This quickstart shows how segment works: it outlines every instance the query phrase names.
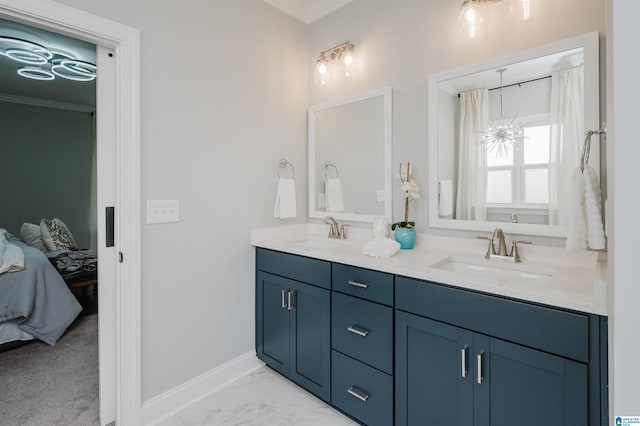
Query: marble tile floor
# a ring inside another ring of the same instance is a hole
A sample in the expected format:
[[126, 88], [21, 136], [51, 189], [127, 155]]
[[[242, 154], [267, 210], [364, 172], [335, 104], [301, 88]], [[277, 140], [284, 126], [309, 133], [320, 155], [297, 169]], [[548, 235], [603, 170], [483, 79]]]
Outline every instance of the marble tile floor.
[[348, 426], [357, 424], [325, 403], [266, 367], [264, 367], [239, 379], [206, 398], [188, 407], [162, 422], [158, 426], [262, 426]]

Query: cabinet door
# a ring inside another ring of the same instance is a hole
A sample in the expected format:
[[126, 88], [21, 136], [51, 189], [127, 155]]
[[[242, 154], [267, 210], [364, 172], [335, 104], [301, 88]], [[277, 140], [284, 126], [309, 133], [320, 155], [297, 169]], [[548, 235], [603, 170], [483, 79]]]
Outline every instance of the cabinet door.
[[290, 378], [301, 386], [328, 402], [330, 401], [330, 291], [295, 281], [290, 281], [293, 293], [291, 333], [291, 368]]
[[289, 289], [290, 280], [263, 272], [258, 272], [257, 277], [256, 300], [257, 307], [256, 312], [256, 342], [257, 356], [269, 366], [282, 374], [288, 376], [290, 368], [289, 364], [290, 358], [290, 313], [287, 308], [287, 293]]
[[[511, 426], [515, 424], [522, 426], [572, 426], [583, 426], [588, 424], [587, 367], [583, 364], [536, 350], [482, 335], [475, 334], [474, 341], [476, 368], [480, 367], [480, 375], [476, 374], [474, 388], [475, 408], [474, 426]], [[482, 354], [478, 361], [477, 354]]]
[[449, 425], [468, 426], [473, 424], [473, 376], [472, 353], [473, 334], [468, 331], [442, 323], [402, 312], [396, 310], [396, 425], [407, 425], [436, 426]]

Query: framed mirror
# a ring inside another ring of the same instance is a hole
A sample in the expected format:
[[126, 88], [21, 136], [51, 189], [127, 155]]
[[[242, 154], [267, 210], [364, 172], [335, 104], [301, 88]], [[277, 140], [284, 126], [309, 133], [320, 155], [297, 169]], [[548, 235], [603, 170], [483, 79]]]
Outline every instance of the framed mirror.
[[371, 222], [375, 216], [385, 216], [391, 221], [392, 184], [391, 179], [392, 99], [392, 91], [390, 87], [386, 87], [355, 96], [309, 107], [308, 115], [309, 217], [314, 218], [323, 218], [330, 215], [339, 220]]
[[[430, 226], [436, 228], [488, 231], [500, 226], [505, 232], [543, 236], [566, 237], [570, 219], [571, 175], [579, 165], [586, 129], [599, 130], [599, 76], [598, 33], [591, 33], [523, 51], [485, 62], [431, 75], [428, 79], [428, 117]], [[595, 137], [591, 144], [589, 164], [600, 174], [600, 157], [599, 140]], [[514, 132], [509, 138], [499, 134], [502, 129]]]

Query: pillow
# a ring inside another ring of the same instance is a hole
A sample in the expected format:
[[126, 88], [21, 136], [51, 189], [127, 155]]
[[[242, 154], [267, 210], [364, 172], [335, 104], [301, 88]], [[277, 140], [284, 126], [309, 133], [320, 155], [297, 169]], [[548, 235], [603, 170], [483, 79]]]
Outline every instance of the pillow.
[[41, 237], [41, 230], [40, 226], [35, 224], [29, 223], [23, 223], [20, 232], [20, 236], [21, 240], [27, 244], [46, 253], [47, 249]]
[[53, 220], [43, 218], [40, 223], [41, 235], [44, 244], [49, 251], [60, 250], [73, 250], [77, 248], [75, 239], [65, 224], [60, 219], [56, 218], [52, 219]]

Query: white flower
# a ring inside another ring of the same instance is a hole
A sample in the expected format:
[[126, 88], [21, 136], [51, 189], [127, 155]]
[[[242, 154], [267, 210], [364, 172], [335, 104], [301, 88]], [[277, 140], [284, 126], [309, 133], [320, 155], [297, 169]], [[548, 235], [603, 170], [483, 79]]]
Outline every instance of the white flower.
[[405, 181], [402, 186], [404, 191], [405, 191], [405, 197], [409, 198], [410, 201], [415, 199], [419, 199], [420, 197], [419, 188], [415, 180], [413, 179], [408, 180], [410, 181]]

